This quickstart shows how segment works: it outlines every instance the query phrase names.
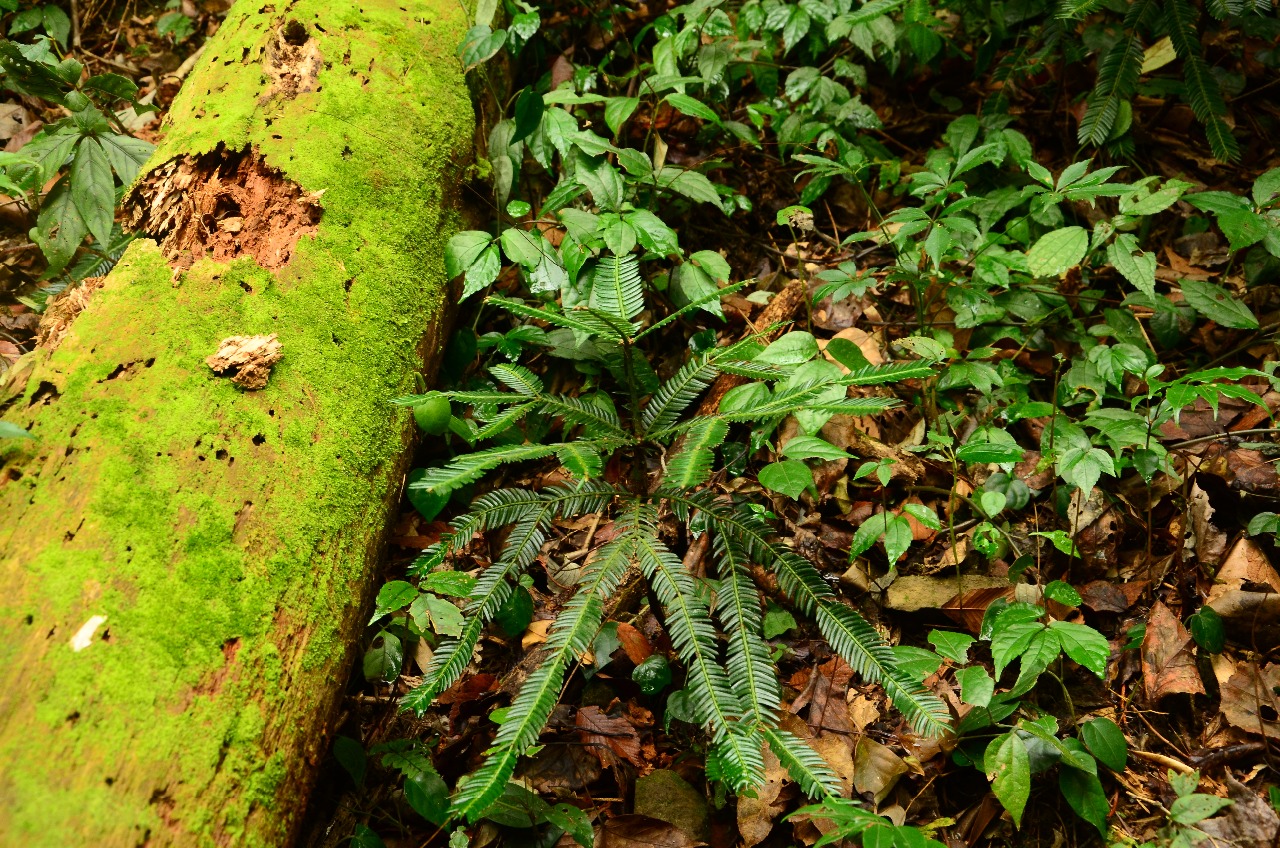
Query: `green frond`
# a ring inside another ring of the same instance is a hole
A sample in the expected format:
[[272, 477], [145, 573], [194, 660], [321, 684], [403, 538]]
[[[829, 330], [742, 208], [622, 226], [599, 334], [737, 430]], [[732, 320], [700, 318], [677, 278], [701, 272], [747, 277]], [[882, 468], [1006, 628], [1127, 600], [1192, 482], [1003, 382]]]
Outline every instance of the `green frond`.
[[821, 576], [808, 560], [772, 541], [773, 532], [762, 520], [746, 511], [723, 506], [704, 498], [692, 498], [664, 490], [661, 494], [672, 504], [685, 500], [685, 507], [701, 510], [718, 533], [739, 544], [747, 555], [774, 572], [782, 590], [804, 613], [813, 615], [824, 637], [851, 667], [866, 679], [882, 686], [893, 703], [919, 733], [935, 736], [950, 734], [949, 714], [944, 704], [921, 685], [900, 671], [890, 648], [865, 619], [838, 601]]
[[711, 383], [717, 375], [717, 368], [704, 356], [697, 356], [686, 363], [668, 380], [661, 386], [645, 406], [641, 421], [646, 432], [671, 426]]
[[486, 625], [506, 601], [512, 592], [512, 580], [519, 572], [519, 567], [514, 563], [495, 562], [482, 573], [473, 588], [465, 612], [461, 636], [443, 641], [437, 648], [424, 672], [422, 683], [406, 695], [400, 702], [400, 710], [413, 710], [419, 715], [427, 709], [437, 696], [455, 683], [470, 664], [475, 648]]
[[661, 384], [658, 377], [644, 352], [633, 345], [618, 345], [603, 352], [602, 360], [616, 381], [624, 387], [634, 385], [639, 388], [638, 395], [646, 395], [655, 392]]
[[764, 781], [764, 764], [761, 739], [756, 728], [742, 723], [733, 723], [722, 736], [714, 741], [707, 753], [706, 760], [706, 775], [709, 780], [717, 780], [727, 783], [738, 793], [758, 788]]
[[1057, 15], [1062, 20], [1080, 20], [1103, 5], [1104, 0], [1060, 0]]
[[733, 541], [717, 534], [713, 542], [720, 579], [716, 595], [715, 611], [728, 637], [727, 668], [731, 684], [744, 706], [743, 723], [773, 726], [781, 701], [777, 672], [762, 634], [762, 615], [760, 597], [748, 573], [748, 563], [744, 553]]
[[538, 491], [523, 489], [500, 489], [489, 492], [475, 499], [466, 513], [451, 522], [451, 528], [438, 543], [425, 550], [411, 566], [410, 573], [416, 576], [429, 572], [475, 536], [492, 528], [510, 525], [546, 507], [551, 509], [553, 515], [578, 515], [603, 511], [615, 497], [625, 493], [615, 487], [601, 481], [584, 481], [572, 486], [554, 486]]
[[445, 466], [428, 469], [422, 477], [409, 484], [408, 489], [415, 491], [438, 492], [449, 492], [478, 480], [487, 472], [504, 464], [543, 458], [554, 454], [560, 445], [525, 445], [499, 446], [457, 456]]
[[680, 488], [691, 488], [706, 482], [710, 475], [715, 450], [724, 440], [728, 432], [728, 424], [720, 418], [707, 416], [695, 419], [685, 433], [685, 438], [666, 459], [666, 472], [663, 479], [664, 485]]
[[485, 301], [512, 314], [543, 321], [550, 324], [590, 336], [600, 336], [613, 341], [619, 341], [621, 337], [610, 323], [603, 322], [587, 310], [570, 310], [562, 312], [529, 305], [522, 301], [498, 296], [489, 296]]
[[[530, 370], [522, 366], [510, 364], [500, 364], [489, 367], [490, 374], [517, 393], [531, 398], [541, 395], [543, 391], [542, 381]], [[510, 397], [506, 400], [510, 402]]]
[[747, 279], [707, 293], [695, 299], [639, 333], [636, 337], [637, 341], [655, 331], [695, 311], [708, 303], [717, 302], [721, 299], [740, 290], [756, 281], [752, 279]]
[[1235, 161], [1239, 156], [1239, 146], [1222, 118], [1227, 111], [1219, 83], [1203, 60], [1197, 13], [1186, 0], [1164, 0], [1164, 21], [1175, 51], [1183, 61], [1185, 87], [1188, 101], [1198, 121], [1203, 124], [1215, 157], [1222, 161]]
[[488, 391], [441, 391], [425, 394], [403, 396], [392, 399], [389, 403], [400, 406], [414, 406], [434, 396], [442, 395], [453, 401], [470, 405], [481, 404], [500, 404], [511, 403], [520, 399], [508, 393], [495, 390]]
[[[458, 456], [445, 466], [429, 469], [421, 478], [408, 485], [410, 489], [431, 492], [449, 492], [478, 480], [487, 472], [503, 464], [544, 458], [557, 453], [566, 444], [532, 445], [500, 446]], [[626, 444], [629, 440], [610, 438], [580, 440], [574, 444], [581, 448], [609, 452]]]
[[1108, 140], [1120, 113], [1121, 105], [1135, 94], [1144, 57], [1144, 51], [1140, 38], [1134, 33], [1123, 37], [1110, 48], [1100, 64], [1095, 85], [1088, 97], [1086, 109], [1078, 131], [1078, 142], [1084, 144], [1101, 145]]
[[762, 732], [768, 745], [788, 773], [806, 795], [811, 798], [840, 797], [843, 790], [838, 777], [818, 753], [806, 742], [793, 734], [777, 728], [763, 728]]
[[453, 800], [454, 814], [475, 822], [501, 794], [524, 752], [536, 743], [558, 699], [566, 674], [589, 648], [602, 623], [605, 601], [615, 590], [631, 558], [628, 551], [635, 545], [629, 534], [589, 563], [577, 592], [553, 624], [544, 648], [548, 655], [522, 686], [511, 706], [482, 767], [462, 781]]
[[589, 448], [585, 448], [579, 443], [568, 443], [557, 452], [557, 456], [563, 467], [579, 480], [594, 478], [601, 474], [603, 465], [600, 453]]
[[644, 309], [644, 289], [639, 270], [639, 260], [633, 253], [622, 257], [612, 256], [602, 257], [598, 262], [593, 275], [590, 303], [592, 308], [629, 322]]
[[474, 441], [479, 442], [500, 434], [518, 422], [537, 405], [533, 402], [512, 406], [486, 422], [483, 427], [476, 431], [473, 437]]
[[899, 382], [909, 379], [918, 379], [930, 377], [935, 373], [932, 363], [922, 360], [905, 360], [878, 365], [868, 365], [852, 371], [836, 380], [835, 383], [848, 386], [857, 386], [880, 385]]
[[1218, 20], [1224, 20], [1232, 16], [1237, 16], [1243, 14], [1246, 8], [1246, 4], [1245, 0], [1207, 0], [1206, 7], [1211, 15]]
[[576, 397], [564, 395], [549, 395], [540, 397], [543, 412], [550, 415], [562, 417], [567, 424], [584, 427], [584, 434], [590, 439], [612, 438], [627, 441], [631, 440], [630, 434], [623, 426], [615, 410], [610, 407]]
[[774, 381], [787, 378], [795, 368], [763, 363], [759, 363], [743, 360], [725, 358], [715, 360], [717, 369], [725, 373], [762, 381]]
[[827, 402], [809, 404], [803, 408], [815, 411], [858, 416], [879, 414], [900, 405], [900, 401], [895, 398], [881, 397], [856, 397]]
[[712, 744], [723, 763], [725, 779], [737, 789], [759, 785], [763, 778], [763, 762], [759, 744], [733, 732], [732, 727], [744, 712], [725, 671], [717, 661], [716, 633], [706, 604], [699, 595], [693, 578], [684, 568], [680, 560], [653, 535], [646, 534], [637, 538], [636, 551], [639, 564], [664, 608], [672, 643], [687, 669], [687, 689], [694, 714], [711, 735]]
[[889, 699], [918, 733], [935, 738], [944, 737], [952, 733], [949, 711], [944, 703], [898, 667], [892, 651], [875, 630], [861, 615], [834, 599], [827, 599], [820, 604], [815, 617], [821, 633], [849, 665], [865, 679], [880, 684]]

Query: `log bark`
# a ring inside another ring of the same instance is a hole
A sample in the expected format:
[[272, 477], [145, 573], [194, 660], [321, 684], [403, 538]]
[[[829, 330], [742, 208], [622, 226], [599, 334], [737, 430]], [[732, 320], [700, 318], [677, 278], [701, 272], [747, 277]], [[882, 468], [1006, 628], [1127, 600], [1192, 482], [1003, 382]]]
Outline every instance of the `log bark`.
[[[448, 0], [239, 0], [173, 105], [160, 148], [126, 202], [127, 217], [144, 232], [109, 276], [84, 289], [45, 333], [49, 343], [9, 371], [0, 387], [0, 415], [29, 428], [37, 441], [0, 441], [0, 845], [285, 845], [296, 832], [370, 602], [384, 527], [401, 488], [413, 423], [387, 399], [414, 391], [414, 374], [434, 368], [447, 314], [443, 244], [460, 222], [456, 191], [473, 148], [474, 115], [455, 47], [468, 25], [463, 4]], [[275, 363], [243, 360], [264, 351], [278, 355]]]

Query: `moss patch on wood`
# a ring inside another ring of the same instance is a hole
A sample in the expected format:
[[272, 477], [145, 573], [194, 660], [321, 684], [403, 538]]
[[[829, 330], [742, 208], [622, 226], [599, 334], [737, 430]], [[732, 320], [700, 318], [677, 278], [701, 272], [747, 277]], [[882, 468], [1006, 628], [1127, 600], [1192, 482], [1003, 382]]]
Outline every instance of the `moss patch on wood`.
[[[0, 446], [0, 450], [0, 765], [0, 832], [28, 845], [284, 844], [301, 811], [310, 771], [320, 757], [350, 638], [359, 630], [389, 504], [399, 487], [410, 422], [385, 401], [410, 389], [425, 352], [437, 343], [444, 289], [443, 242], [456, 223], [448, 190], [472, 143], [470, 100], [453, 49], [467, 25], [461, 5], [448, 2], [290, 3], [285, 11], [240, 0], [177, 101], [153, 166], [218, 150], [255, 152], [324, 207], [315, 234], [301, 236], [287, 263], [270, 272], [248, 257], [221, 262], [205, 257], [177, 270], [150, 239], [135, 242], [60, 343], [15, 367], [0, 397], [6, 419], [27, 425], [39, 441]], [[203, 361], [226, 336], [277, 333], [285, 350], [265, 389], [249, 393], [214, 375]], [[311, 83], [281, 88], [279, 39], [301, 33], [300, 53], [322, 56]], [[72, 650], [70, 637], [93, 615], [107, 616], [87, 648]]]

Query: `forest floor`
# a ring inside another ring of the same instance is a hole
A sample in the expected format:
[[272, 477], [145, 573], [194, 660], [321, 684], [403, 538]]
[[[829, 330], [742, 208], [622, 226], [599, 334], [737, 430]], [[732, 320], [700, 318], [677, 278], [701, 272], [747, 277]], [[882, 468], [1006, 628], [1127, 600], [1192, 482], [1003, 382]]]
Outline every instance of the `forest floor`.
[[[1280, 578], [1269, 538], [1245, 533], [1255, 514], [1280, 511], [1280, 481], [1271, 429], [1280, 398], [1265, 379], [1246, 379], [1264, 402], [1199, 400], [1158, 430], [1158, 438], [1175, 457], [1181, 477], [1103, 476], [1089, 497], [1071, 499], [1030, 449], [1007, 476], [1024, 484], [1000, 519], [1014, 547], [980, 557], [980, 501], [990, 476], [922, 456], [927, 410], [909, 404], [873, 419], [838, 416], [822, 428], [823, 439], [858, 456], [895, 459], [892, 479], [853, 478], [856, 464], [840, 458], [815, 468], [814, 488], [797, 499], [773, 496], [773, 509], [787, 544], [810, 560], [893, 644], [926, 648], [934, 629], [977, 635], [993, 601], [1023, 598], [1019, 587], [1065, 581], [1080, 597], [1057, 617], [1097, 628], [1111, 644], [1104, 678], [1064, 660], [1035, 692], [1041, 709], [1079, 722], [1105, 716], [1124, 729], [1130, 757], [1105, 783], [1114, 841], [1154, 839], [1174, 798], [1168, 775], [1201, 772], [1200, 793], [1233, 799], [1239, 814], [1220, 838], [1238, 844], [1273, 844], [1280, 823], [1266, 789], [1277, 782], [1280, 730]], [[564, 692], [539, 751], [519, 772], [527, 788], [552, 803], [566, 799], [605, 821], [596, 845], [812, 846], [822, 834], [810, 820], [785, 820], [805, 800], [774, 763], [757, 798], [735, 801], [705, 777], [703, 736], [669, 703], [670, 688], [647, 695], [632, 675], [636, 666], [673, 648], [645, 593], [639, 592], [594, 642], [592, 663]], [[449, 837], [413, 813], [399, 773], [377, 757], [401, 740], [430, 741], [435, 766], [449, 785], [476, 765], [493, 735], [492, 711], [508, 705], [586, 556], [610, 538], [611, 522], [596, 516], [559, 524], [540, 555], [526, 619], [513, 633], [490, 631], [471, 670], [421, 718], [400, 711], [397, 701], [416, 683], [427, 655], [407, 656], [395, 682], [369, 681], [358, 666], [350, 680], [336, 755], [327, 759], [302, 844], [339, 845], [365, 824], [389, 846], [443, 844]], [[887, 705], [883, 691], [857, 677], [808, 624], [771, 597], [764, 625], [783, 675], [783, 726], [810, 740], [853, 792], [895, 821], [930, 826], [949, 846], [1099, 844], [1099, 833], [1072, 813], [1055, 787], [1036, 785], [1020, 830], [1004, 814], [985, 777], [946, 743], [919, 737]], [[765, 150], [707, 149], [693, 121], [668, 116], [661, 128], [676, 164], [723, 158], [718, 178], [750, 197], [755, 211], [722, 220], [691, 218], [679, 226], [684, 245], [730, 256], [735, 279], [753, 277], [761, 294], [804, 287], [785, 319], [826, 345], [846, 339], [872, 364], [888, 359], [891, 343], [918, 330], [918, 319], [907, 296], [884, 276], [892, 260], [888, 249], [840, 246], [844, 235], [868, 228], [869, 204], [853, 190], [832, 189], [821, 202], [818, 230], [796, 233], [775, 221], [775, 212], [796, 202], [796, 169]], [[1261, 326], [1247, 330], [1201, 322], [1159, 353], [1167, 366], [1262, 367], [1280, 354], [1280, 272], [1232, 263], [1226, 240], [1183, 202], [1146, 235], [1161, 280], [1214, 280], [1244, 293]], [[1256, 175], [1275, 165], [1280, 99], [1273, 81], [1236, 95], [1237, 132], [1248, 152], [1238, 165], [1224, 165], [1207, 156], [1188, 105], [1151, 97], [1138, 103], [1133, 120], [1143, 141], [1130, 169], [1246, 196]], [[217, 26], [222, 2], [182, 3], [183, 39], [157, 33], [156, 22], [172, 11], [109, 0], [80, 13], [84, 61], [132, 77], [163, 111], [132, 126], [141, 137], [153, 134], [202, 36]], [[919, 168], [956, 116], [971, 113], [991, 93], [962, 66], [943, 60], [938, 67], [863, 93], [884, 126], [872, 132], [910, 169]], [[1045, 166], [1056, 173], [1075, 160], [1077, 68], [1059, 63], [1014, 94], [1012, 112]], [[34, 345], [40, 315], [17, 298], [30, 298], [43, 266], [20, 211], [0, 210], [0, 357], [11, 362]], [[911, 550], [891, 569], [880, 547], [851, 559], [848, 553], [857, 527], [880, 507], [898, 513], [914, 502], [943, 517], [941, 531], [911, 520]], [[406, 495], [391, 533], [385, 576], [395, 580], [446, 531], [451, 512], [426, 521]], [[1054, 394], [1072, 343], [1016, 344], [1006, 339], [989, 342], [1032, 378], [1030, 393]], [[470, 845], [543, 844], [528, 810], [510, 809], [474, 827]], [[718, 341], [739, 340], [757, 325], [768, 299], [743, 293], [724, 300], [725, 321], [703, 320]], [[820, 271], [852, 259], [878, 279], [860, 295], [812, 302]], [[3, 109], [8, 151], [17, 151], [51, 115], [29, 98], [11, 97]], [[1208, 602], [1220, 612], [1229, 641], [1211, 652], [1194, 638], [1187, 623]], [[729, 492], [751, 487], [767, 450], [742, 457], [739, 473], [719, 472], [711, 484]], [[926, 317], [931, 326], [950, 326], [961, 355], [982, 343], [944, 305]], [[1067, 558], [1040, 556], [1032, 534], [1065, 528], [1077, 551]], [[558, 479], [553, 463], [506, 473], [506, 486], [537, 487]], [[512, 329], [473, 308], [458, 325], [475, 338]], [[444, 441], [427, 437], [420, 446], [414, 467], [434, 466], [451, 455]], [[959, 710], [959, 685], [943, 669], [924, 683]], [[1008, 424], [1024, 444], [1040, 444], [1044, 418], [1027, 418]], [[1070, 299], [1083, 294], [1081, 279], [1067, 275], [1058, 291]], [[696, 573], [707, 551], [693, 544], [680, 553]], [[883, 213], [902, 198], [884, 188], [872, 198]], [[482, 538], [470, 549], [478, 564], [497, 554]], [[561, 364], [542, 362], [545, 373], [572, 385]], [[1103, 297], [1097, 308], [1121, 308], [1120, 300]]]

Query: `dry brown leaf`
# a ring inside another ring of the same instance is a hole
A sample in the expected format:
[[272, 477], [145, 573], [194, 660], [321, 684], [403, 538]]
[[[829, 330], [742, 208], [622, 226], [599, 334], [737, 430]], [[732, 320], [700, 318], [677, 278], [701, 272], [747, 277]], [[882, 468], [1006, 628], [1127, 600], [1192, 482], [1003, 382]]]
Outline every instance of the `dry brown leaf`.
[[886, 746], [864, 735], [856, 743], [854, 755], [854, 771], [853, 780], [855, 788], [860, 795], [870, 793], [877, 807], [886, 798], [903, 774], [907, 773], [909, 769], [902, 759]]
[[1280, 686], [1280, 664], [1268, 665], [1259, 673], [1253, 664], [1241, 663], [1221, 691], [1221, 712], [1230, 724], [1247, 732], [1280, 739], [1280, 702], [1275, 693], [1275, 687]]
[[1183, 625], [1163, 603], [1157, 602], [1149, 617], [1142, 645], [1142, 662], [1144, 682], [1147, 695], [1152, 704], [1171, 694], [1204, 694], [1205, 690], [1195, 663], [1192, 639]]
[[1241, 538], [1233, 547], [1216, 575], [1206, 603], [1223, 618], [1228, 633], [1234, 641], [1265, 651], [1280, 644], [1280, 578], [1261, 547], [1249, 539]]
[[1006, 597], [1011, 598], [1014, 592], [1012, 587], [995, 587], [966, 591], [956, 596], [942, 606], [942, 611], [950, 618], [974, 634], [978, 633], [987, 609], [998, 598]]
[[638, 735], [635, 729], [627, 719], [621, 717], [613, 718], [606, 716], [598, 706], [588, 706], [577, 711], [576, 722], [583, 742], [600, 760], [603, 766], [615, 766], [620, 758], [637, 767], [643, 766]]
[[786, 807], [785, 803], [777, 803], [784, 784], [790, 779], [787, 772], [771, 749], [766, 746], [764, 750], [765, 781], [753, 795], [744, 795], [738, 800], [736, 813], [742, 848], [751, 848], [768, 838], [773, 829], [776, 819]]
[[637, 629], [629, 623], [620, 623], [617, 628], [616, 634], [623, 649], [628, 658], [633, 664], [638, 665], [653, 654], [653, 649], [647, 638]]

